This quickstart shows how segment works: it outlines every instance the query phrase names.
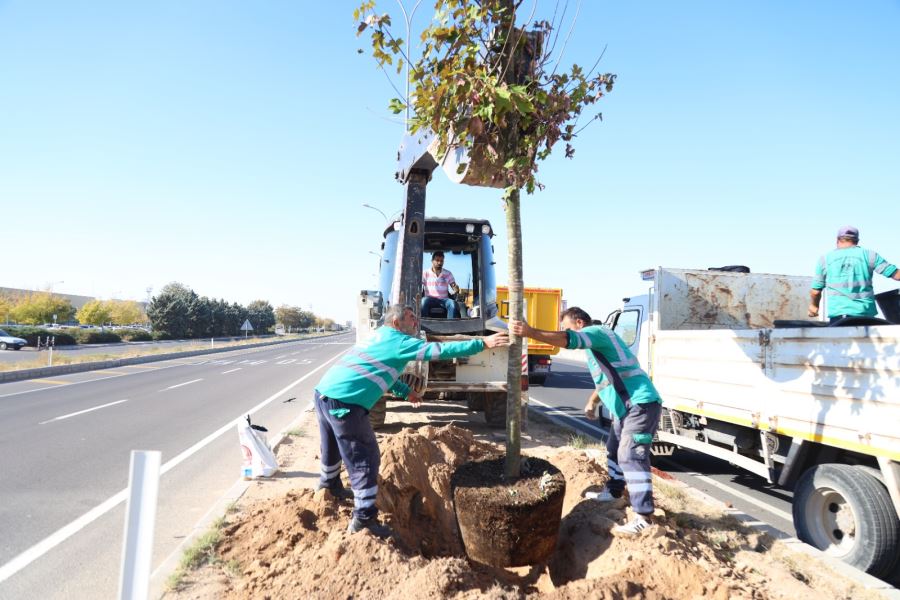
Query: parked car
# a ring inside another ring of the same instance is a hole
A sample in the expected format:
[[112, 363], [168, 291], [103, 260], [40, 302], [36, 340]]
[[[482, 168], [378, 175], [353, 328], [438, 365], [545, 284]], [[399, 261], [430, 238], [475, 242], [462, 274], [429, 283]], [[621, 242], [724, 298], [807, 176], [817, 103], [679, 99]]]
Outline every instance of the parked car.
[[9, 348], [16, 350], [20, 350], [23, 346], [27, 345], [27, 340], [13, 336], [12, 336], [0, 328], [0, 350], [5, 350]]

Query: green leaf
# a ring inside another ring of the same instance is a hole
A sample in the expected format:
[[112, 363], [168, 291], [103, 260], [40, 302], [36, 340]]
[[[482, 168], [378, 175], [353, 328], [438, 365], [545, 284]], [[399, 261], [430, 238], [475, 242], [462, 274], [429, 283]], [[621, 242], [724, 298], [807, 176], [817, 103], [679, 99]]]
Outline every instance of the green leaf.
[[398, 114], [402, 112], [406, 109], [406, 104], [402, 102], [399, 98], [392, 98], [389, 102], [388, 108], [392, 111], [393, 114]]

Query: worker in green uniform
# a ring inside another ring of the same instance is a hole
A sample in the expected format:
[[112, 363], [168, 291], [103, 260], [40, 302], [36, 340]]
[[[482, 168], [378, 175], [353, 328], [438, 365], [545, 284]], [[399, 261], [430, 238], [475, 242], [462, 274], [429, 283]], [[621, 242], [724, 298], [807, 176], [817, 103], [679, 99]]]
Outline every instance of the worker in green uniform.
[[823, 289], [827, 299], [828, 316], [830, 321], [834, 322], [847, 317], [874, 317], [877, 313], [873, 283], [873, 274], [877, 273], [895, 280], [900, 280], [900, 270], [880, 256], [877, 252], [859, 247], [859, 230], [852, 226], [843, 226], [838, 231], [836, 248], [819, 259], [810, 293], [810, 303], [808, 313], [810, 317], [818, 316]]

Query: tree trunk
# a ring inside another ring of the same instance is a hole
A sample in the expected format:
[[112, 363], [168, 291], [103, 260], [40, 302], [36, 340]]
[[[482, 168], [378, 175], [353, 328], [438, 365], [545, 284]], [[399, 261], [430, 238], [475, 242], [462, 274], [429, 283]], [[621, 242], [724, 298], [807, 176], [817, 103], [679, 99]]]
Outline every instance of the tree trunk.
[[[508, 390], [507, 395], [507, 430], [505, 474], [508, 479], [517, 479], [520, 474], [521, 430], [521, 411], [522, 339], [510, 334], [511, 344], [509, 348], [507, 379]], [[508, 261], [509, 313], [510, 319], [523, 320], [523, 288], [522, 243], [520, 211], [520, 190], [514, 189], [509, 193], [505, 203], [508, 246]]]

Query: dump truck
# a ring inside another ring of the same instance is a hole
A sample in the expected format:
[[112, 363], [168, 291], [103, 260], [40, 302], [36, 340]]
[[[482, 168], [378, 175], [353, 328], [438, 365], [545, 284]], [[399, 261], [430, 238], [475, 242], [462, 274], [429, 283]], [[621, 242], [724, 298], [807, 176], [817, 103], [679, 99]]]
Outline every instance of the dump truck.
[[873, 317], [849, 319], [839, 327], [806, 319], [811, 277], [729, 271], [659, 268], [642, 271], [645, 293], [629, 297], [606, 320], [640, 360], [662, 396], [664, 405], [657, 442], [716, 456], [794, 492], [792, 513], [799, 539], [880, 578], [895, 572], [900, 556], [900, 326]]
[[[524, 287], [523, 292], [525, 303], [525, 320], [534, 327], [546, 330], [558, 330], [559, 315], [562, 309], [562, 290], [558, 288]], [[543, 385], [550, 374], [552, 365], [552, 357], [560, 352], [558, 347], [535, 340], [528, 339], [527, 364], [529, 384]], [[508, 286], [497, 286], [497, 298], [500, 318], [508, 321], [509, 315]]]

